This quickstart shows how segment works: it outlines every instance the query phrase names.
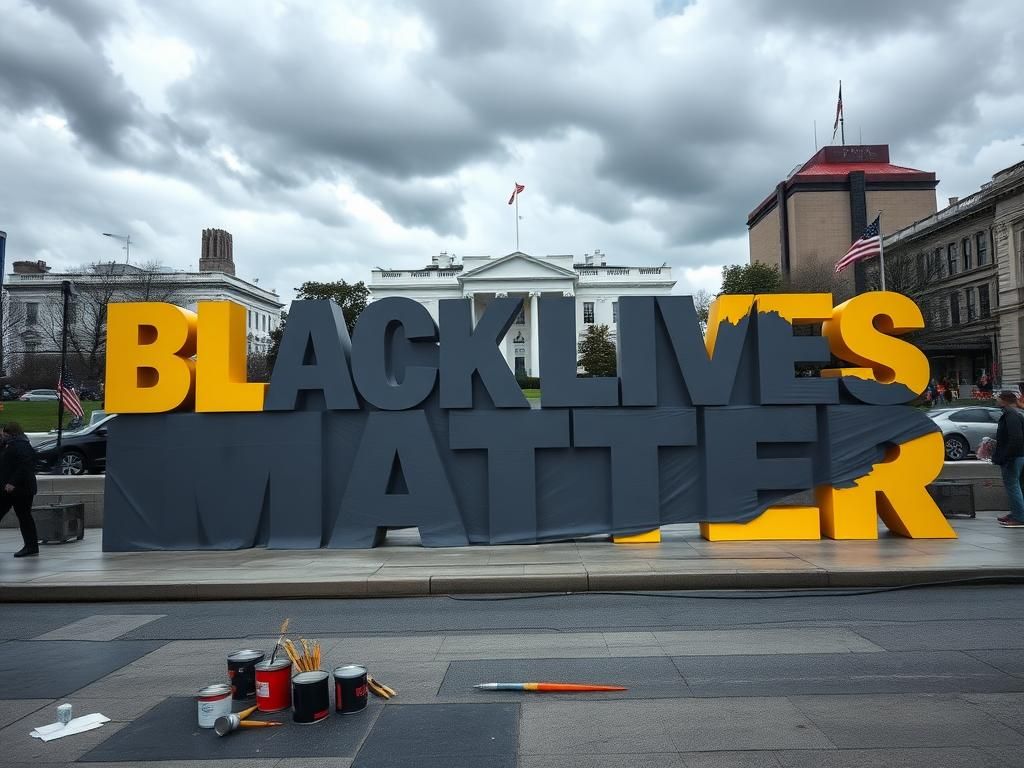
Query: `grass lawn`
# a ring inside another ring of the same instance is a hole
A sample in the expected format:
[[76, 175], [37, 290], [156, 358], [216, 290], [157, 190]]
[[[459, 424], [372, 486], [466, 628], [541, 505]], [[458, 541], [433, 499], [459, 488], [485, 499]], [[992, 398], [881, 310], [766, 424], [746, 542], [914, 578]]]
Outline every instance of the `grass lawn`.
[[[36, 402], [6, 401], [1, 403], [0, 423], [11, 421], [19, 423], [26, 432], [43, 432], [56, 429], [58, 405], [57, 401]], [[102, 407], [102, 402], [86, 401], [82, 403], [85, 414], [85, 422], [88, 423], [90, 412]], [[71, 414], [65, 410], [65, 427], [71, 419]]]
[[535, 400], [539, 400], [541, 396], [541, 389], [522, 389], [523, 393], [528, 399]]

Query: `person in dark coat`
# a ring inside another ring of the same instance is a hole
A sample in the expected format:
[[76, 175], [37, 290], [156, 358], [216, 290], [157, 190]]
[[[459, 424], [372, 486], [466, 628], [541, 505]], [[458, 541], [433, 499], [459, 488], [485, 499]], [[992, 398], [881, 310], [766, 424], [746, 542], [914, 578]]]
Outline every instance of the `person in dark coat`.
[[33, 499], [37, 492], [37, 486], [35, 472], [35, 452], [20, 425], [14, 422], [10, 422], [3, 426], [0, 436], [2, 443], [0, 450], [0, 520], [13, 507], [18, 520], [24, 545], [22, 549], [15, 553], [15, 557], [36, 556], [39, 552], [37, 531], [31, 512]]
[[997, 401], [1003, 412], [997, 425], [996, 444], [992, 458], [992, 463], [1001, 467], [1002, 479], [1009, 501], [1010, 513], [997, 519], [1002, 527], [1024, 528], [1024, 493], [1021, 486], [1020, 476], [1024, 466], [1024, 416], [1018, 408], [1016, 393], [1004, 391], [998, 395]]

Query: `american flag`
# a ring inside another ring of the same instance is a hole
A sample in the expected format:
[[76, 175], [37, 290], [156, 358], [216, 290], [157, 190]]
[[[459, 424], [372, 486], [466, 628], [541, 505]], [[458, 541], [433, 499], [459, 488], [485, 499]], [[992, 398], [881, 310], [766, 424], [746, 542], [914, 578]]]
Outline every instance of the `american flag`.
[[847, 267], [859, 261], [879, 255], [881, 250], [880, 223], [880, 217], [876, 217], [875, 221], [868, 226], [861, 238], [854, 242], [848, 251], [838, 262], [834, 268], [837, 274]]
[[79, 397], [73, 385], [73, 382], [69, 379], [66, 385], [64, 379], [59, 379], [57, 389], [60, 398], [65, 408], [78, 418], [84, 418], [84, 411]]
[[508, 205], [512, 205], [516, 198], [518, 194], [525, 190], [525, 185], [514, 183], [514, 190], [508, 201]]

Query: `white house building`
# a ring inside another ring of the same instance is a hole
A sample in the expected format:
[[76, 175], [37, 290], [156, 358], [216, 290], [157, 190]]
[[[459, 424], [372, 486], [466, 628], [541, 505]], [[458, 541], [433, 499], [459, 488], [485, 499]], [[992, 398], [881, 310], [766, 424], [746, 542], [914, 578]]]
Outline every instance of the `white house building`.
[[70, 350], [102, 350], [105, 340], [106, 305], [111, 302], [138, 301], [165, 301], [195, 311], [199, 302], [230, 300], [247, 308], [248, 351], [264, 353], [270, 348], [270, 333], [279, 326], [283, 304], [276, 292], [235, 276], [230, 234], [221, 230], [205, 230], [203, 234], [203, 252], [197, 272], [145, 267], [117, 263], [95, 264], [69, 272], [54, 272], [42, 261], [15, 261], [11, 273], [4, 276], [3, 368], [13, 370], [34, 353], [55, 353], [60, 351], [60, 334], [62, 311], [62, 281], [72, 281], [73, 292], [69, 313]]
[[523, 310], [501, 344], [506, 361], [517, 375], [539, 376], [538, 313], [537, 299], [544, 295], [576, 297], [576, 328], [581, 337], [592, 324], [607, 324], [615, 337], [619, 296], [629, 295], [669, 295], [675, 283], [668, 265], [645, 267], [609, 265], [605, 255], [596, 249], [593, 254], [585, 254], [581, 263], [572, 255], [533, 256], [517, 251], [501, 257], [466, 257], [459, 264], [446, 252], [432, 258], [430, 265], [418, 270], [401, 270], [378, 268], [372, 271], [370, 286], [373, 300], [394, 296], [410, 298], [424, 305], [436, 321], [438, 317], [438, 301], [445, 299], [465, 299], [470, 301], [474, 320], [484, 312], [490, 300], [496, 297], [520, 297], [524, 299]]

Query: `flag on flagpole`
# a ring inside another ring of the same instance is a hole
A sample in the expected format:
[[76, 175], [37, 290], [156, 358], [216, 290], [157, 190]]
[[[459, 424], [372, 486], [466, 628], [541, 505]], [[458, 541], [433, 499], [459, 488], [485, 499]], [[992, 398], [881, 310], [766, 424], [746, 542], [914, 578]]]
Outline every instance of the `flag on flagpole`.
[[60, 398], [63, 402], [65, 408], [78, 418], [84, 418], [84, 411], [79, 397], [72, 383], [65, 383], [64, 379], [59, 379], [57, 389]]
[[508, 201], [508, 205], [512, 205], [518, 195], [525, 189], [525, 185], [514, 183], [514, 190]]
[[832, 140], [834, 142], [835, 137], [840, 125], [840, 120], [843, 114], [842, 91], [841, 82], [840, 80], [838, 98]]
[[861, 237], [853, 243], [849, 250], [837, 263], [835, 267], [835, 273], [839, 273], [849, 266], [857, 262], [880, 255], [881, 251], [880, 220], [880, 215], [866, 229]]

